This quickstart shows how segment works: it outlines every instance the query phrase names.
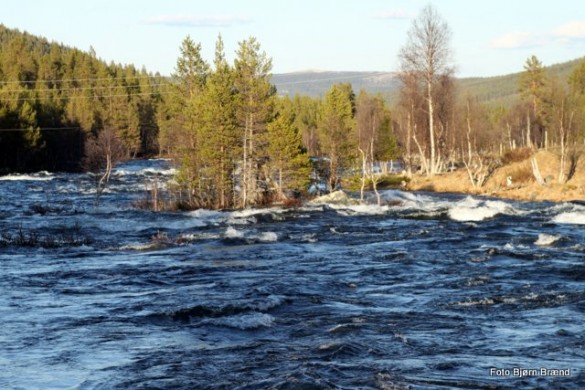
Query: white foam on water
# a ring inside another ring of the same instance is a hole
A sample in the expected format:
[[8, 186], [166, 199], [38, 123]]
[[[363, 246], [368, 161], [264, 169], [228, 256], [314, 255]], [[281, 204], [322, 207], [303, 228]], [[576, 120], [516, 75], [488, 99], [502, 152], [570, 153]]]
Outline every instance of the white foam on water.
[[331, 233], [339, 235], [346, 235], [349, 233], [345, 232], [338, 232], [336, 228], [334, 227], [330, 227], [330, 229], [329, 229]]
[[54, 177], [49, 173], [44, 171], [36, 174], [30, 174], [32, 175], [24, 174], [12, 174], [4, 176], [0, 176], [0, 181], [51, 181]]
[[561, 236], [552, 235], [546, 234], [542, 233], [544, 234], [539, 234], [538, 239], [535, 241], [535, 245], [542, 246], [549, 246], [553, 244], [561, 239]]
[[140, 171], [138, 171], [144, 174], [149, 173], [147, 174], [154, 174], [158, 174], [167, 176], [174, 175], [178, 172], [178, 170], [174, 168], [161, 169], [147, 168]]
[[228, 218], [227, 223], [234, 225], [243, 225], [254, 224], [258, 223], [256, 218], [252, 216], [253, 217], [241, 218], [231, 218], [233, 217]]
[[571, 212], [564, 212], [555, 216], [552, 220], [552, 222], [560, 224], [572, 224], [585, 225], [585, 212], [579, 211], [575, 211]]
[[386, 202], [409, 202], [418, 203], [421, 197], [425, 197], [420, 195], [409, 192], [405, 192], [397, 190], [385, 190], [380, 192], [381, 199], [382, 199]]
[[257, 216], [265, 214], [272, 214], [274, 218], [277, 215], [282, 214], [288, 211], [287, 209], [279, 207], [272, 207], [268, 208], [248, 208], [227, 213], [228, 214], [227, 223], [237, 225], [242, 225], [253, 224], [257, 223]]
[[129, 244], [119, 247], [119, 250], [138, 251], [144, 251], [161, 248], [160, 247], [161, 245], [157, 243], [136, 243], [132, 244]]
[[312, 234], [304, 234], [301, 236], [301, 240], [310, 243], [316, 243], [318, 240], [315, 234], [311, 233]]
[[496, 304], [494, 300], [490, 298], [485, 298], [475, 301], [466, 301], [458, 302], [457, 305], [465, 307], [476, 306], [491, 305]]
[[439, 216], [452, 207], [453, 203], [450, 201], [430, 196], [396, 190], [381, 191], [381, 197], [384, 203], [388, 205], [389, 209], [394, 210], [413, 211], [413, 210], [423, 216], [434, 217]]
[[256, 238], [262, 242], [274, 242], [278, 241], [278, 235], [274, 232], [264, 232], [255, 237]]
[[335, 209], [338, 214], [347, 216], [356, 215], [382, 215], [389, 211], [390, 207], [388, 206], [382, 206], [365, 204], [357, 205], [346, 206], [331, 204], [329, 206]]
[[285, 300], [286, 299], [282, 296], [276, 295], [269, 295], [266, 299], [266, 300], [258, 303], [252, 306], [257, 310], [262, 311], [264, 311], [269, 310], [282, 304]]
[[203, 226], [210, 224], [216, 224], [222, 222], [228, 218], [228, 214], [220, 211], [215, 210], [203, 209], [199, 209], [197, 210], [188, 212], [187, 215], [193, 218], [202, 223]]
[[491, 218], [499, 214], [514, 214], [515, 210], [508, 204], [502, 201], [494, 201], [490, 200], [486, 201], [479, 200], [469, 196], [453, 205], [452, 205], [448, 211], [448, 215], [452, 220], [464, 222], [472, 221], [476, 222]]
[[171, 176], [177, 174], [177, 169], [173, 168], [143, 168], [133, 169], [130, 167], [125, 168], [115, 168], [112, 173], [115, 176], [141, 175], [147, 175], [153, 176], [151, 175]]
[[190, 234], [182, 234], [177, 238], [177, 242], [182, 243], [191, 242], [201, 240], [213, 240], [221, 238], [219, 234], [206, 232], [200, 232], [202, 233]]
[[270, 208], [248, 208], [231, 212], [230, 215], [233, 218], [246, 218], [255, 216], [261, 214], [278, 214], [286, 212], [287, 210], [283, 208], [277, 207], [272, 207]]
[[231, 226], [228, 226], [224, 235], [225, 235], [226, 238], [242, 238], [244, 237], [244, 233], [238, 230]]
[[263, 313], [251, 313], [247, 314], [237, 315], [220, 318], [216, 318], [202, 321], [205, 323], [219, 326], [223, 326], [237, 329], [246, 330], [255, 329], [263, 327], [271, 327], [274, 323], [275, 320], [273, 316]]

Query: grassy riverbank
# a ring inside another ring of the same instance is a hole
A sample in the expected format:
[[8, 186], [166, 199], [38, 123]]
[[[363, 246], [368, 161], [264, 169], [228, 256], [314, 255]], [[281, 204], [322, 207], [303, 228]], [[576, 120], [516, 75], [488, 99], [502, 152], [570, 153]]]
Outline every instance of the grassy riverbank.
[[[431, 178], [421, 175], [414, 175], [407, 185], [407, 190], [420, 191], [449, 192], [464, 193], [529, 201], [553, 201], [558, 202], [576, 200], [585, 200], [585, 157], [578, 158], [574, 175], [565, 183], [559, 183], [558, 178], [560, 167], [560, 160], [559, 153], [554, 150], [542, 150], [523, 160], [504, 165], [495, 170], [491, 176], [481, 188], [473, 188], [466, 170], [462, 169], [453, 172], [441, 174]], [[542, 176], [547, 182], [543, 185], [539, 185], [533, 175], [530, 160], [533, 156], [536, 160]], [[507, 180], [508, 176], [512, 177], [512, 184], [508, 185]]]

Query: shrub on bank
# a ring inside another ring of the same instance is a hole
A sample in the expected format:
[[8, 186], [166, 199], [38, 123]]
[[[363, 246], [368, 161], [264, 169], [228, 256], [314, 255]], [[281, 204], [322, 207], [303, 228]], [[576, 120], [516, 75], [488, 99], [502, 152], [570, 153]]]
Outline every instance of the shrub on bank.
[[[403, 182], [407, 183], [411, 180], [407, 177], [402, 175], [383, 175], [378, 177], [377, 188], [378, 190], [392, 188], [400, 188]], [[342, 187], [349, 191], [360, 191], [362, 183], [362, 175], [358, 175], [347, 178], [342, 180]], [[367, 177], [365, 184], [365, 190], [369, 191], [373, 189], [371, 178]]]

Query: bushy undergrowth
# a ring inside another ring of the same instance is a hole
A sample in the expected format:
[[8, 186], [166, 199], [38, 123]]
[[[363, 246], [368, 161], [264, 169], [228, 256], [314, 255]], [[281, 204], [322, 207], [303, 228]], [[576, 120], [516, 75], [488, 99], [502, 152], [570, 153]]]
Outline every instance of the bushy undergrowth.
[[14, 246], [19, 247], [31, 247], [54, 248], [70, 246], [90, 245], [94, 241], [82, 233], [81, 226], [77, 223], [72, 226], [59, 228], [55, 232], [42, 234], [35, 230], [26, 230], [21, 226], [14, 232], [6, 231], [0, 232], [0, 247]]
[[[397, 188], [401, 186], [403, 182], [409, 182], [410, 180], [408, 177], [400, 175], [384, 175], [379, 177], [378, 176], [377, 188], [378, 190], [383, 189], [393, 188]], [[362, 176], [354, 176], [343, 180], [342, 184], [344, 189], [351, 191], [360, 191], [362, 183]], [[365, 190], [373, 190], [373, 184], [370, 178], [366, 178]]]
[[527, 165], [521, 165], [509, 171], [508, 174], [512, 179], [513, 185], [530, 183], [534, 179], [531, 167]]
[[532, 155], [533, 151], [531, 148], [520, 148], [516, 149], [513, 149], [505, 153], [502, 157], [502, 163], [505, 165], [526, 160]]

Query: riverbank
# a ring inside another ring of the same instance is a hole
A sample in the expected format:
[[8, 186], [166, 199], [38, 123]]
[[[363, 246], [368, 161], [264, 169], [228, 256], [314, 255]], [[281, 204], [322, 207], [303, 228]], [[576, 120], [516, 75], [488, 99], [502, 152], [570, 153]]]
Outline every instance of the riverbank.
[[[413, 191], [451, 192], [519, 200], [526, 201], [550, 201], [557, 202], [579, 200], [585, 200], [585, 158], [581, 158], [577, 161], [575, 173], [567, 182], [562, 184], [558, 182], [558, 178], [560, 167], [560, 159], [558, 154], [553, 151], [540, 151], [531, 156], [536, 159], [542, 176], [546, 182], [543, 186], [538, 184], [532, 173], [530, 158], [508, 164], [496, 169], [484, 185], [480, 188], [473, 188], [466, 170], [462, 169], [452, 172], [441, 174], [431, 178], [421, 175], [413, 176], [406, 188]], [[506, 180], [511, 177], [511, 184]]]

